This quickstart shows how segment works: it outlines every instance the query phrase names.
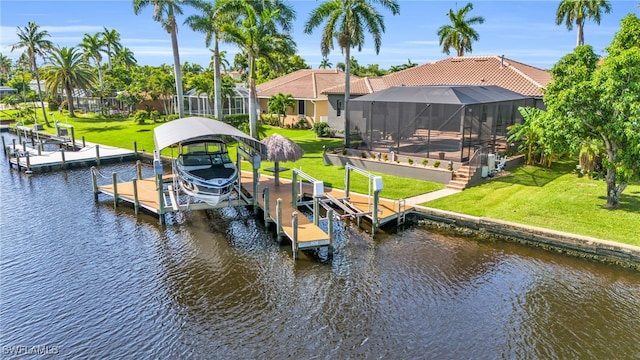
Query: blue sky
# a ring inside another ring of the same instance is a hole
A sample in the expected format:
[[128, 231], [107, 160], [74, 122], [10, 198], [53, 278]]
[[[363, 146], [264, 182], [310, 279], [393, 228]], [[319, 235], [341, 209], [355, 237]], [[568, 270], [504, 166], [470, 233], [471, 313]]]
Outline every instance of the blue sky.
[[[15, 60], [20, 51], [10, 52], [10, 45], [17, 41], [16, 28], [26, 26], [29, 21], [33, 21], [51, 33], [50, 41], [59, 46], [76, 46], [85, 33], [93, 34], [106, 28], [117, 30], [121, 35], [121, 43], [133, 51], [140, 65], [173, 64], [169, 35], [152, 18], [152, 7], [146, 7], [138, 17], [133, 13], [131, 0], [68, 0], [64, 1], [2, 0], [0, 4], [0, 52]], [[549, 68], [565, 54], [572, 51], [576, 42], [576, 29], [570, 32], [563, 26], [555, 25], [555, 12], [559, 1], [486, 1], [475, 1], [471, 15], [485, 17], [485, 24], [475, 26], [480, 36], [470, 55], [499, 55], [542, 68]], [[371, 38], [367, 37], [362, 52], [351, 51], [361, 65], [378, 64], [383, 68], [405, 63], [409, 60], [418, 64], [447, 58], [438, 44], [437, 29], [448, 22], [447, 10], [463, 7], [467, 2], [418, 0], [408, 1], [399, 0], [401, 14], [394, 16], [382, 10], [387, 29], [383, 36], [381, 51], [376, 56]], [[613, 12], [604, 15], [600, 26], [588, 21], [585, 26], [585, 42], [593, 47], [601, 55], [619, 27], [620, 20], [628, 13], [640, 14], [639, 0], [631, 1], [611, 1]], [[313, 0], [288, 1], [298, 13], [293, 34], [299, 53], [315, 69], [320, 61], [320, 27], [312, 35], [304, 34], [302, 29], [310, 11], [321, 2]], [[211, 52], [204, 46], [204, 35], [192, 31], [186, 26], [179, 26], [179, 42], [181, 61], [208, 66]], [[345, 59], [336, 44], [336, 49], [328, 56], [333, 65]], [[232, 45], [221, 45], [228, 53], [227, 59], [232, 62], [237, 49]], [[180, 25], [190, 12], [186, 7], [186, 14], [179, 19]]]

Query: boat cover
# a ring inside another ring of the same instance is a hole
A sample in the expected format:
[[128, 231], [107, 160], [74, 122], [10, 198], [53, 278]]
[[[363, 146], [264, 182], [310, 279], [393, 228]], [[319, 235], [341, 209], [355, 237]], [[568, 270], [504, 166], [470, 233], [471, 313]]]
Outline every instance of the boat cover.
[[250, 146], [256, 151], [266, 156], [267, 150], [265, 145], [258, 140], [242, 132], [236, 128], [226, 123], [211, 119], [200, 117], [188, 117], [171, 121], [159, 126], [154, 129], [154, 134], [155, 150], [159, 152], [161, 150], [172, 145], [188, 140], [210, 135], [216, 136], [227, 135]]

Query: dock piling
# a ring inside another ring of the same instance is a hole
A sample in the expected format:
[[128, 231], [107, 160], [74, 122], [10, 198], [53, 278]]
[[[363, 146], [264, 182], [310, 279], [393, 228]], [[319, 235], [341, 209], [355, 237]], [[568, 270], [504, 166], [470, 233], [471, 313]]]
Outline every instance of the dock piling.
[[137, 160], [136, 163], [137, 178], [138, 180], [142, 180], [142, 164], [140, 160]]
[[95, 145], [96, 153], [96, 163], [99, 167], [100, 163], [100, 157], [99, 148], [99, 144], [97, 144]]
[[14, 139], [16, 138], [12, 139], [13, 148], [14, 154], [16, 151], [16, 139]]
[[76, 150], [75, 145], [76, 147], [75, 142], [75, 134], [74, 127], [71, 127], [71, 133], [72, 147], [72, 151], [74, 151]]
[[138, 141], [134, 141], [134, 151], [136, 158], [138, 157], [137, 142]]
[[7, 156], [7, 150], [5, 142], [5, 140], [4, 136], [0, 136], [2, 137], [2, 145], [3, 151], [5, 156]]
[[26, 158], [26, 172], [31, 173], [31, 169], [30, 162], [29, 154], [27, 151], [26, 155], [25, 160]]
[[114, 198], [113, 203], [114, 201], [114, 208], [117, 207], [118, 201], [117, 179], [117, 174], [116, 172], [112, 172], [113, 188]]
[[94, 200], [97, 202], [98, 201], [99, 189], [97, 183], [96, 170], [95, 166], [91, 167], [92, 183], [94, 196]]
[[292, 238], [292, 250], [294, 261], [298, 261], [298, 214], [295, 210], [292, 214], [292, 233], [293, 231]]
[[26, 142], [27, 141], [23, 141], [22, 143], [23, 151], [25, 152], [27, 151]]
[[276, 227], [277, 241], [279, 245], [282, 241], [282, 199], [278, 198], [276, 202]]
[[329, 237], [329, 241], [328, 252], [329, 257], [332, 257], [334, 248], [333, 243], [333, 216], [334, 210], [330, 208], [327, 212], [327, 228]]
[[82, 137], [82, 140], [83, 148], [87, 146], [86, 145], [84, 134]]
[[132, 181], [133, 190], [134, 202], [134, 212], [136, 216], [139, 214], [139, 203], [138, 194], [137, 179], [134, 178]]
[[317, 226], [318, 226], [319, 222], [319, 201], [320, 197], [314, 195], [313, 198], [313, 211], [312, 209], [313, 215], [313, 224]]
[[61, 155], [61, 167], [64, 169], [66, 165], [65, 153], [64, 149], [60, 149]]
[[270, 215], [270, 210], [269, 206], [270, 204], [269, 193], [269, 189], [267, 186], [263, 191], [264, 214], [263, 220], [264, 218], [265, 227], [267, 227], [269, 223]]

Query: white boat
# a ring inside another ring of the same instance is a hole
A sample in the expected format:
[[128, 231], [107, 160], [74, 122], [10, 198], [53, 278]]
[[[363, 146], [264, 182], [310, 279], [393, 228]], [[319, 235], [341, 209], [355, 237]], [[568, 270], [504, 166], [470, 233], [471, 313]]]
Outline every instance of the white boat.
[[198, 200], [203, 201], [215, 207], [227, 201], [235, 191], [239, 175], [239, 171], [229, 156], [226, 143], [221, 139], [224, 135], [238, 141], [238, 154], [246, 153], [248, 149], [254, 149], [258, 152], [252, 160], [254, 169], [260, 168], [261, 154], [266, 154], [266, 148], [264, 144], [228, 124], [211, 119], [196, 117], [189, 117], [171, 121], [159, 126], [154, 129], [155, 154], [154, 163], [154, 170], [158, 176], [163, 173], [160, 151], [168, 147], [180, 149], [173, 165], [173, 175], [177, 183], [174, 189], [179, 189], [184, 193]]
[[221, 202], [228, 200], [238, 178], [238, 171], [229, 156], [225, 142], [217, 137], [208, 136], [188, 140], [179, 144], [179, 153], [176, 163], [176, 171], [181, 189], [184, 193], [214, 206]]

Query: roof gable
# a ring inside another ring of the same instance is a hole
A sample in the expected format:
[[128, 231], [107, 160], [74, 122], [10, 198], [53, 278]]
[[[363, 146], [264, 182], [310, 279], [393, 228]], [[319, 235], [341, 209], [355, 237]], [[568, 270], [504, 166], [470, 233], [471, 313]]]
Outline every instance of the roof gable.
[[322, 89], [333, 87], [337, 85], [344, 85], [345, 76], [344, 72], [334, 69], [302, 69], [269, 81], [257, 86], [257, 94], [259, 98], [269, 98], [279, 93], [290, 94], [295, 98], [300, 99], [317, 99], [321, 98], [326, 99], [326, 95], [321, 93]]
[[[478, 56], [476, 57], [455, 57], [424, 64], [380, 77], [360, 79], [351, 82], [352, 94], [357, 95], [363, 95], [394, 86], [455, 85], [495, 85], [518, 93], [524, 96], [542, 97], [542, 90], [551, 80], [551, 76], [547, 71], [499, 56]], [[322, 91], [326, 94], [344, 94], [344, 86], [339, 85]]]

